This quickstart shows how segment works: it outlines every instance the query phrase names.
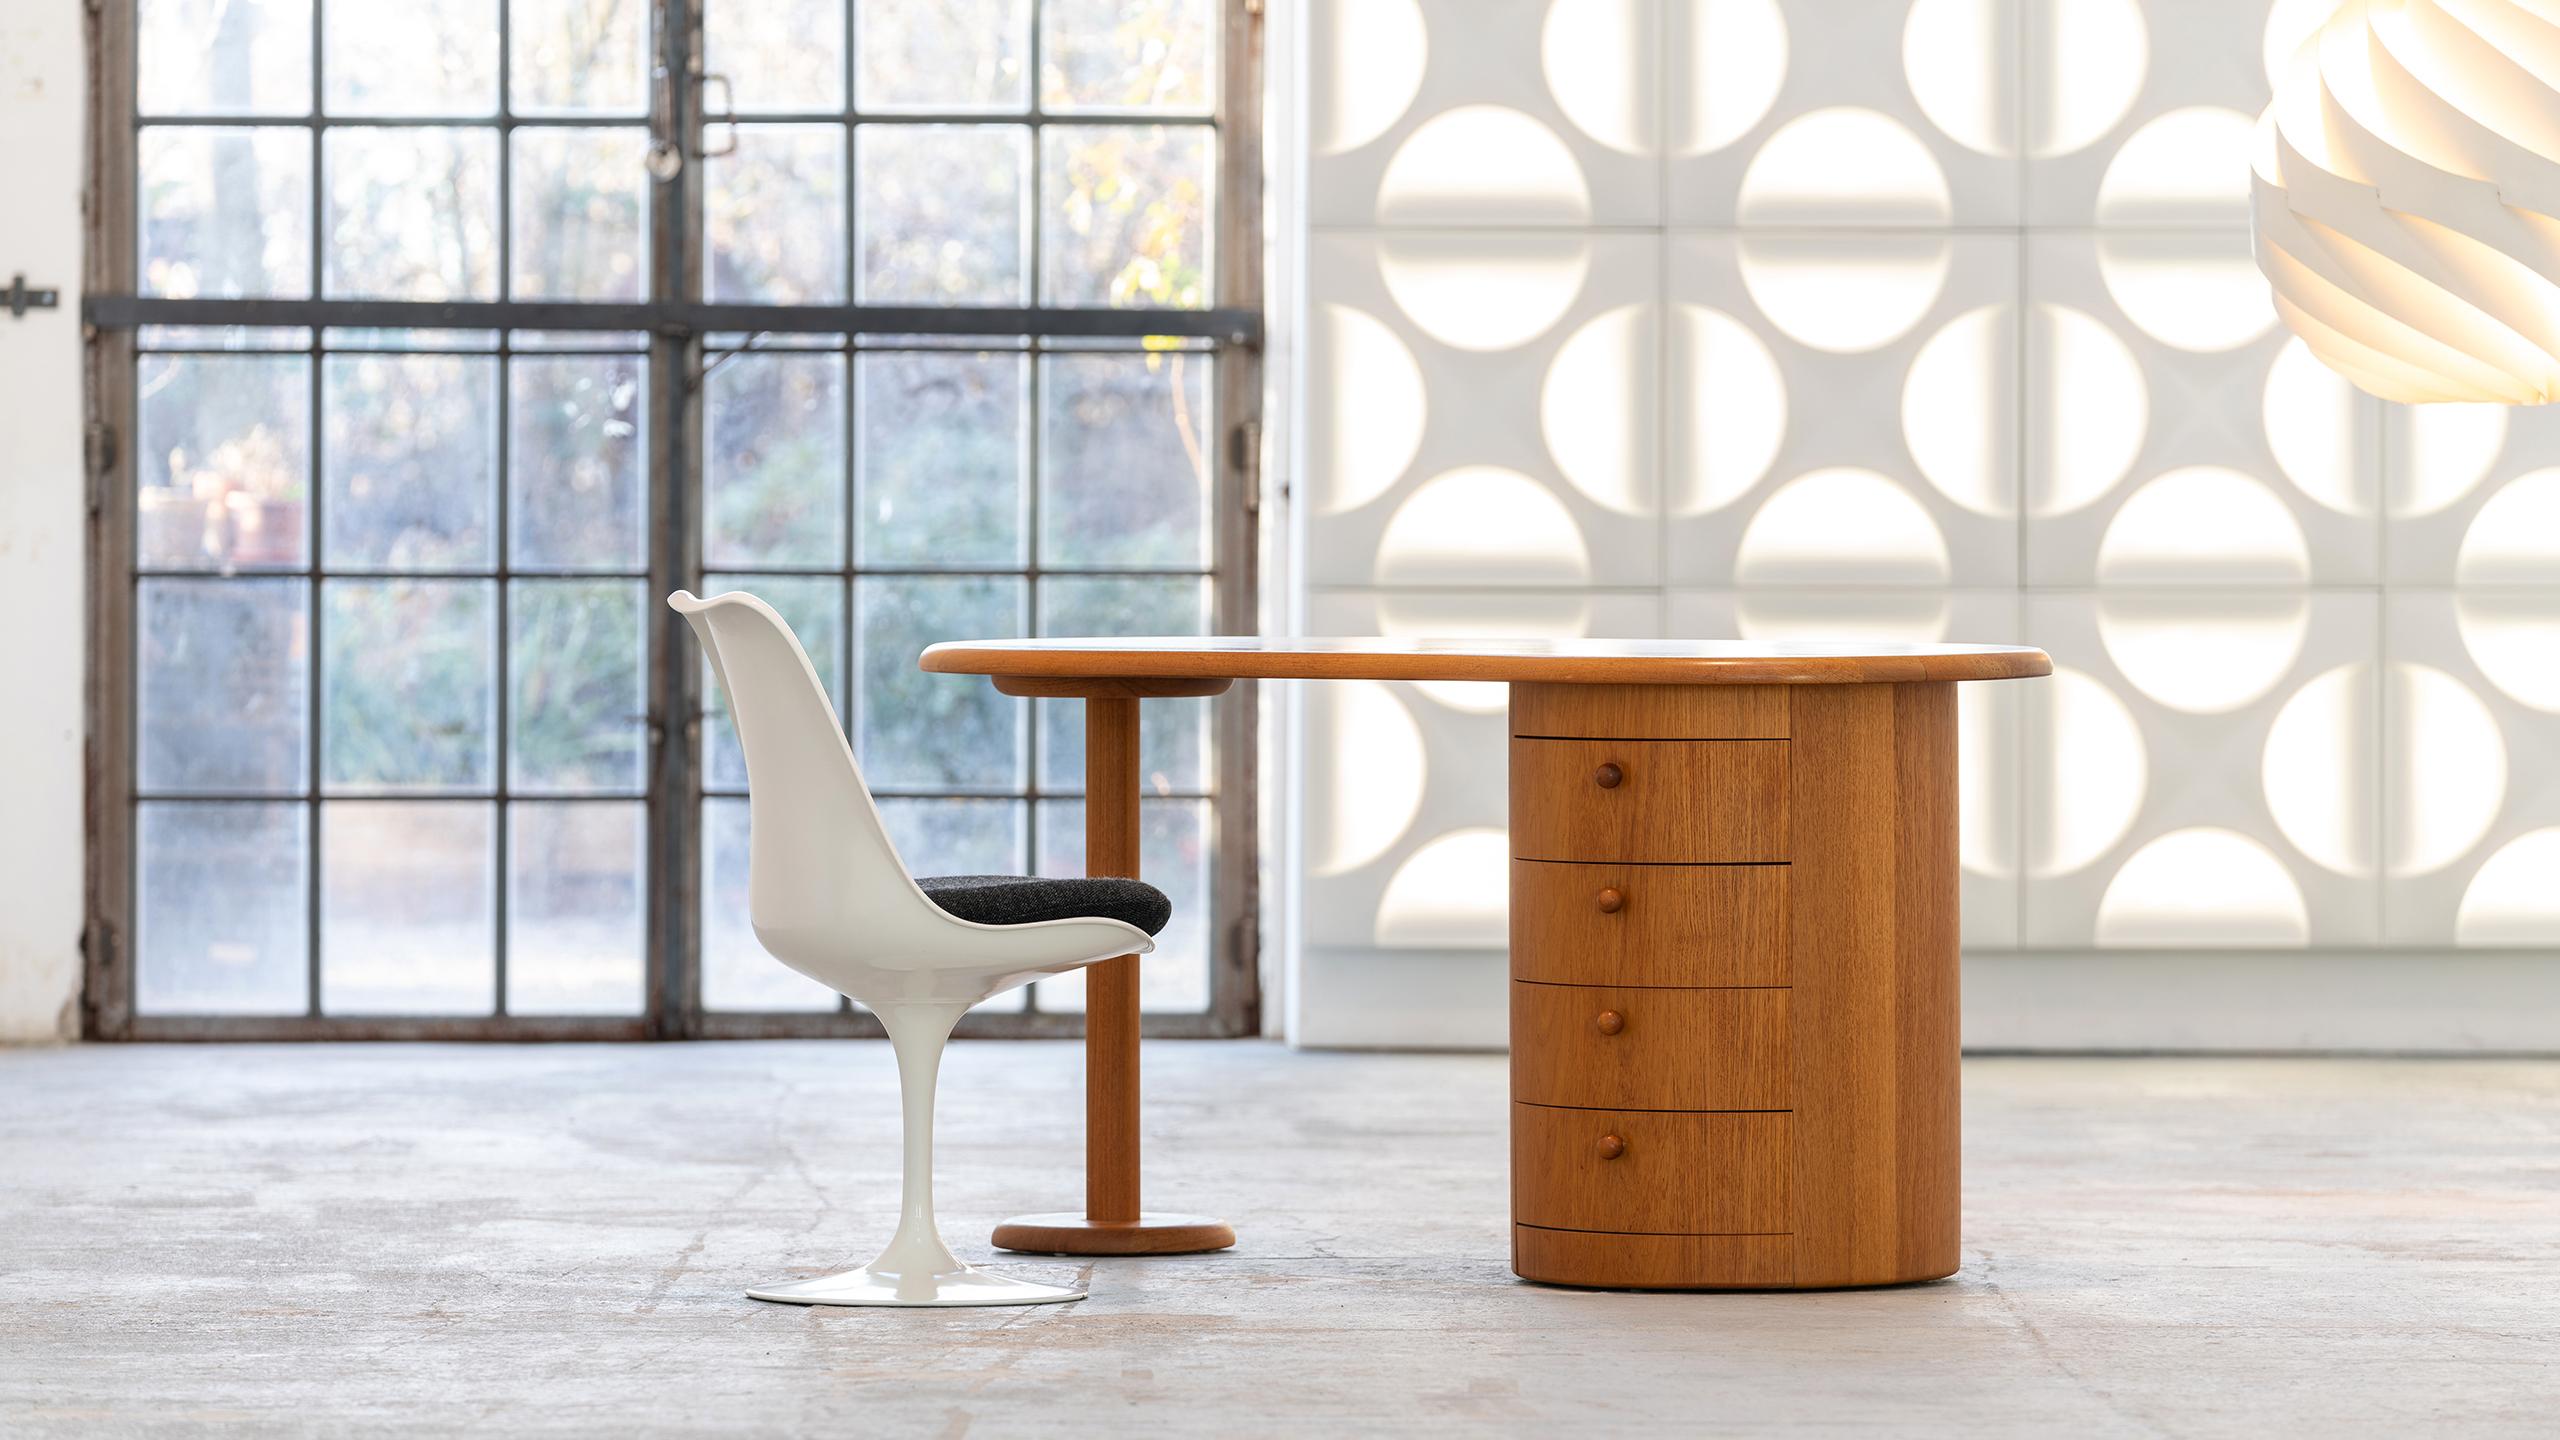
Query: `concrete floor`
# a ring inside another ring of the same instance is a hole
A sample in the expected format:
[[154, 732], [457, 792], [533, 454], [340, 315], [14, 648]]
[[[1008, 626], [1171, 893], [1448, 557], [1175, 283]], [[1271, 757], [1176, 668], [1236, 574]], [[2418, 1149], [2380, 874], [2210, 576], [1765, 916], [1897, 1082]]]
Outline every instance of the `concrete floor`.
[[[1261, 1043], [1150, 1045], [1151, 1201], [1225, 1214], [1243, 1238], [1226, 1256], [1100, 1263], [1012, 1261], [1021, 1274], [1090, 1278], [1089, 1301], [1017, 1310], [888, 1313], [763, 1306], [741, 1287], [866, 1259], [893, 1219], [895, 1114], [885, 1048], [853, 1042], [632, 1047], [103, 1047], [0, 1053], [0, 1434], [415, 1432], [614, 1434], [783, 1431], [935, 1436], [1333, 1434], [1462, 1430], [1588, 1434], [1957, 1433], [1974, 1436], [2552, 1434], [2560, 1416], [2560, 1063], [1983, 1059], [1967, 1065], [1966, 1268], [1952, 1281], [1892, 1292], [1681, 1296], [1556, 1291], [1517, 1282], [1506, 1272], [1504, 1062], [1498, 1057], [1291, 1054]], [[952, 1239], [974, 1259], [996, 1218], [1080, 1198], [1079, 1059], [1072, 1047], [985, 1042], [955, 1047], [946, 1077], [941, 1188]]]

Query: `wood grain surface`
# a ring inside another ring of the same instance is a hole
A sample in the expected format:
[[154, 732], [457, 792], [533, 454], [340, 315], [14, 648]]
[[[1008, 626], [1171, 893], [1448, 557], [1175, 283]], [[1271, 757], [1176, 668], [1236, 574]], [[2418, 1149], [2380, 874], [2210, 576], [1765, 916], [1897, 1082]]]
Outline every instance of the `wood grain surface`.
[[1512, 1099], [1547, 1106], [1665, 1110], [1774, 1110], [1788, 1108], [1791, 1087], [1787, 989], [1676, 989], [1546, 985], [1514, 981], [1511, 1001]]
[[[1661, 865], [1514, 860], [1511, 865], [1510, 924], [1512, 978], [1545, 983], [1638, 986], [1766, 986], [1790, 983], [1790, 868], [1784, 865]], [[1604, 909], [1606, 891], [1617, 895], [1615, 910]]]
[[[1140, 981], [1138, 956], [1125, 954], [1088, 967], [1086, 1006], [1086, 1210], [1039, 1212], [1013, 1217], [995, 1227], [990, 1242], [998, 1248], [1022, 1252], [1109, 1256], [1179, 1254], [1222, 1250], [1235, 1244], [1234, 1230], [1214, 1216], [1143, 1211], [1141, 1174]], [[1098, 689], [1085, 699], [1086, 873], [1091, 876], [1140, 876], [1141, 706], [1139, 696]]]
[[[1087, 1217], [1098, 1222], [1135, 1222], [1140, 1214], [1139, 958], [1127, 954], [1094, 964], [1087, 970]], [[1138, 878], [1140, 870], [1140, 704], [1136, 698], [1095, 698], [1086, 701], [1086, 874]]]
[[[1763, 1234], [1788, 1232], [1793, 1218], [1791, 1115], [1774, 1113], [1690, 1113], [1626, 1109], [1569, 1109], [1514, 1103], [1512, 1131], [1513, 1218], [1519, 1223], [1568, 1230], [1681, 1234]], [[1607, 1143], [1614, 1138], [1623, 1147], [1615, 1158], [1603, 1158]]]
[[1789, 859], [1788, 741], [1686, 741], [1515, 739], [1511, 746], [1511, 841], [1513, 858], [1566, 861], [1618, 861], [1680, 864], [1783, 861]]
[[1639, 684], [1819, 684], [2014, 678], [2050, 674], [2050, 657], [2029, 647], [1691, 640], [1450, 640], [1365, 637], [1071, 637], [953, 641], [929, 647], [919, 662], [926, 671], [1014, 677], [1451, 680]]
[[1574, 685], [1518, 683], [1509, 688], [1511, 731], [1516, 736], [1647, 739], [1786, 739], [1790, 710], [1784, 687], [1727, 685], [1591, 684]]
[[1060, 676], [1022, 676], [1000, 675], [992, 677], [992, 686], [1002, 694], [1021, 697], [1091, 698], [1120, 698], [1135, 699], [1215, 696], [1229, 690], [1235, 681], [1225, 677], [1137, 679]]
[[1955, 696], [1952, 684], [1809, 688], [1793, 691], [1793, 989], [1791, 999], [1798, 1285], [1881, 1285], [1948, 1275], [1959, 1265], [1958, 893]]
[[1762, 1289], [1791, 1287], [1794, 1283], [1794, 1237], [1786, 1235], [1667, 1235], [1599, 1233], [1514, 1225], [1513, 1270], [1524, 1278], [1547, 1283], [1592, 1287], [1662, 1289]]

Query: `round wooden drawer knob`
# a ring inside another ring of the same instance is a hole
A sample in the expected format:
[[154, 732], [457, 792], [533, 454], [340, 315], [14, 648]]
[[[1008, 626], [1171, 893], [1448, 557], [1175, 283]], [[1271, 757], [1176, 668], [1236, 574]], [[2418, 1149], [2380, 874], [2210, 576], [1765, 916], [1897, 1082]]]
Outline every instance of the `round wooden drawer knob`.
[[1625, 1023], [1623, 1015], [1615, 1010], [1604, 1010], [1596, 1017], [1595, 1024], [1600, 1033], [1607, 1036], [1615, 1036], [1623, 1030]]
[[1598, 1143], [1597, 1152], [1603, 1160], [1615, 1160], [1625, 1153], [1626, 1143], [1621, 1137], [1612, 1134], [1602, 1136]]
[[1624, 772], [1620, 766], [1613, 762], [1600, 765], [1594, 773], [1595, 784], [1604, 789], [1613, 789], [1618, 787], [1624, 779]]
[[1625, 905], [1625, 897], [1621, 891], [1615, 888], [1604, 888], [1596, 897], [1597, 908], [1602, 914], [1617, 914]]

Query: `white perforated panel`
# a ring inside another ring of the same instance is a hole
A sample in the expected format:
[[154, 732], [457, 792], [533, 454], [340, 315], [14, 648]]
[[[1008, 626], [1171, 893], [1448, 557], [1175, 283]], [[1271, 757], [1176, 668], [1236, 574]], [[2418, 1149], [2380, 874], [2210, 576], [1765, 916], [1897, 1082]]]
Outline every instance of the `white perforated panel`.
[[[2248, 140], [2274, 67], [2330, 7], [2314, 0], [1310, 0], [1307, 506], [1311, 629], [1322, 631], [1898, 636], [2037, 643], [2056, 656], [2054, 681], [1976, 688], [1964, 706], [1965, 940], [1974, 949], [2417, 949], [2560, 944], [2560, 476], [2560, 418], [2539, 411], [2385, 406], [2324, 371], [2278, 324], [2247, 244]], [[1307, 939], [1328, 949], [1498, 949], [1503, 816], [1498, 697], [1376, 685], [1308, 699]]]

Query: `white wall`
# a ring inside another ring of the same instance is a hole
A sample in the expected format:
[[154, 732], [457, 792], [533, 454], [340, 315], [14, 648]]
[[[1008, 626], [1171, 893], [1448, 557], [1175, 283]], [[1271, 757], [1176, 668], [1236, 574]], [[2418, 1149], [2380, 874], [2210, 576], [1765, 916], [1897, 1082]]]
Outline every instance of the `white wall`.
[[9, 617], [6, 702], [0, 704], [0, 1041], [47, 1040], [76, 1035], [83, 905], [83, 653], [85, 498], [82, 470], [81, 344], [77, 319], [82, 240], [84, 34], [79, 0], [21, 0], [0, 9], [0, 156], [6, 156], [8, 195], [0, 223], [0, 287], [22, 269], [31, 285], [61, 289], [63, 306], [12, 321], [0, 311], [0, 614]]
[[[2227, 0], [1312, 0], [1307, 43], [1305, 557], [1311, 632], [1889, 636], [2035, 643], [2055, 654], [2054, 681], [1967, 688], [1963, 729], [1968, 1036], [1995, 1045], [2560, 1047], [2551, 950], [2560, 933], [2560, 471], [2560, 415], [2380, 405], [2319, 368], [2279, 326], [2248, 253], [2246, 154], [2271, 67], [2319, 1]], [[1504, 723], [1499, 689], [1337, 684], [1305, 693], [1304, 898], [1292, 1037], [1304, 1044], [1500, 1043], [1503, 989]], [[2275, 997], [2323, 988], [2295, 1017]]]

